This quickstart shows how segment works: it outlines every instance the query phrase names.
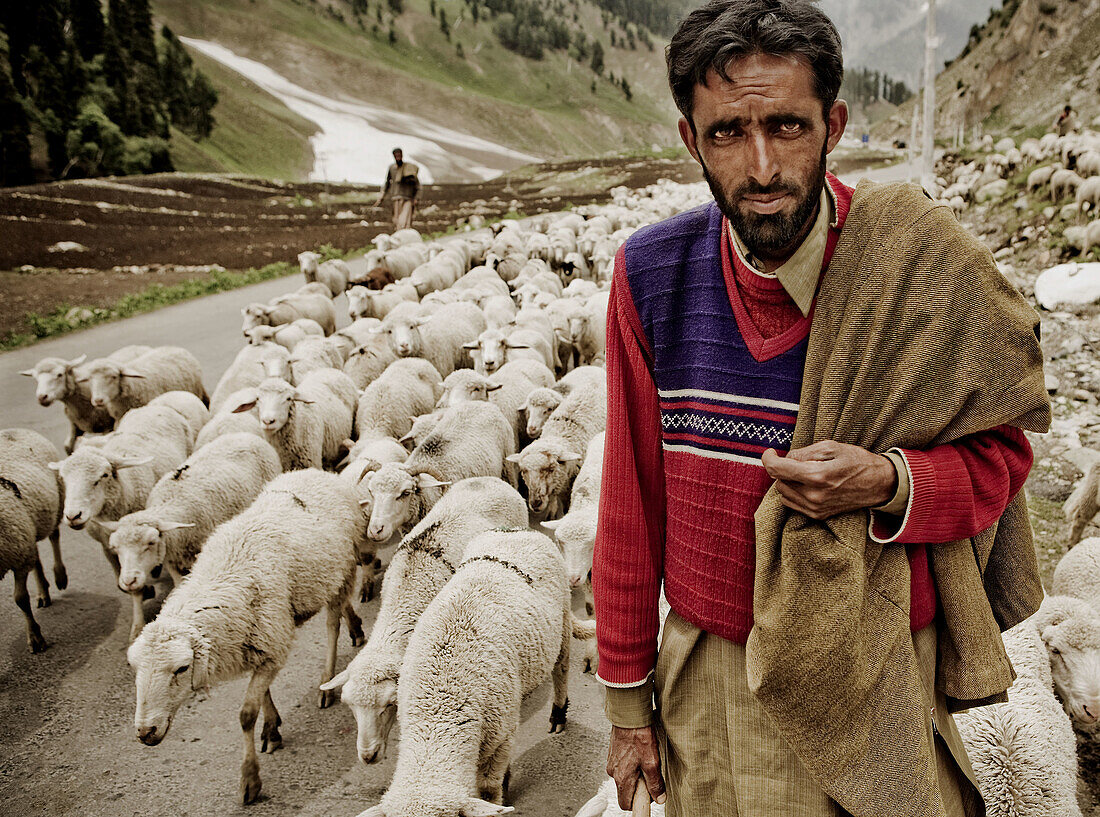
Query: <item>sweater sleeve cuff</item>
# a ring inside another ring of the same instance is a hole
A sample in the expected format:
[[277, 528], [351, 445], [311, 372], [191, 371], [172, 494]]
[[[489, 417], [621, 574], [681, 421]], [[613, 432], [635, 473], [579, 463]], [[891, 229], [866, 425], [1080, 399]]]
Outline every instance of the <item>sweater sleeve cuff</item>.
[[909, 499], [900, 518], [883, 514], [872, 508], [869, 534], [873, 540], [884, 545], [901, 540], [909, 531], [920, 530], [927, 522], [932, 513], [935, 502], [935, 472], [930, 458], [924, 452], [913, 450], [892, 449], [887, 454], [896, 454], [904, 465], [909, 486]]
[[892, 449], [883, 454], [895, 468], [897, 487], [893, 496], [887, 503], [873, 508], [886, 514], [902, 516], [908, 506], [910, 497], [910, 485], [908, 473], [904, 459], [899, 450]]
[[650, 725], [653, 721], [653, 695], [654, 687], [652, 674], [640, 686], [624, 687], [606, 687], [605, 709], [608, 720], [615, 726], [622, 728], [640, 728]]

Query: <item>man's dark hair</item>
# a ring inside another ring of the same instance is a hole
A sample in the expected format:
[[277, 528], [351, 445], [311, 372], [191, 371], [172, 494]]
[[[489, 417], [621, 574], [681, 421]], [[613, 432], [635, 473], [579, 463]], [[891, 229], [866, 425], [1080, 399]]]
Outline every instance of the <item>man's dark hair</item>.
[[676, 105], [694, 129], [692, 114], [695, 86], [704, 84], [708, 70], [713, 69], [723, 78], [729, 80], [725, 70], [732, 60], [758, 53], [779, 56], [795, 56], [804, 59], [813, 70], [815, 93], [821, 101], [826, 119], [839, 91], [843, 76], [842, 46], [839, 35], [832, 21], [810, 0], [713, 0], [691, 12], [681, 23], [666, 50], [669, 83]]

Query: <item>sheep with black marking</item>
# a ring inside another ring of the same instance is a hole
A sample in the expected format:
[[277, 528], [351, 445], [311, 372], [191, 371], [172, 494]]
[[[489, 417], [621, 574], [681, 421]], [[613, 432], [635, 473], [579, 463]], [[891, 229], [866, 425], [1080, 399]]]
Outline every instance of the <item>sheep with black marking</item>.
[[422, 614], [409, 643], [398, 689], [398, 715], [402, 738], [394, 777], [380, 804], [363, 812], [362, 817], [452, 817], [500, 814], [510, 811], [502, 803], [523, 699], [548, 677], [553, 678], [553, 702], [550, 716], [551, 732], [564, 730], [568, 703], [568, 662], [573, 626], [562, 558], [555, 545], [545, 535], [525, 530], [487, 532], [470, 541], [455, 574]]
[[104, 522], [103, 526], [110, 532], [109, 545], [120, 561], [119, 588], [131, 594], [133, 615], [130, 638], [135, 639], [144, 625], [143, 590], [159, 578], [162, 569], [167, 571], [174, 584], [178, 586], [184, 574], [189, 571], [204, 542], [218, 525], [249, 507], [265, 485], [282, 472], [278, 455], [266, 441], [248, 433], [223, 435], [193, 454], [177, 469], [161, 477], [150, 492], [144, 509], [127, 515], [116, 522]]
[[[254, 801], [262, 788], [253, 732], [262, 707], [263, 711], [262, 750], [273, 752], [281, 746], [280, 719], [269, 690], [272, 683], [289, 658], [297, 628], [323, 609], [327, 612], [327, 650], [320, 683], [327, 682], [334, 673], [341, 618], [346, 616], [354, 639], [361, 638], [361, 623], [349, 604], [357, 566], [356, 543], [362, 538], [364, 521], [353, 490], [337, 476], [310, 469], [279, 476], [266, 487], [247, 510], [218, 527], [204, 545], [187, 578], [168, 596], [158, 617], [146, 626], [129, 649], [128, 658], [136, 673], [135, 733], [140, 742], [153, 747], [163, 740], [178, 709], [195, 691], [248, 674], [252, 675], [239, 716], [245, 741], [238, 798], [244, 805]], [[322, 709], [334, 702], [334, 693], [322, 691], [319, 702]]]
[[382, 585], [380, 610], [366, 645], [325, 688], [342, 688], [342, 701], [352, 709], [357, 722], [357, 754], [362, 763], [377, 763], [385, 757], [389, 733], [396, 715], [398, 682], [401, 666], [413, 629], [425, 609], [454, 573], [469, 541], [477, 535], [496, 528], [525, 526], [528, 518], [525, 503], [516, 491], [497, 478], [477, 477], [459, 481], [401, 541], [392, 557]]
[[518, 453], [509, 457], [509, 461], [517, 465], [528, 490], [528, 503], [531, 510], [550, 519], [559, 518], [568, 508], [569, 492], [588, 444], [594, 436], [606, 428], [606, 385], [594, 384], [573, 390], [552, 413], [546, 422], [539, 437]]
[[370, 339], [354, 349], [349, 353], [342, 369], [351, 379], [358, 389], [363, 390], [375, 379], [382, 374], [389, 365], [398, 358], [389, 341], [388, 335], [378, 333], [372, 335]]
[[116, 422], [128, 411], [145, 405], [158, 395], [175, 390], [188, 391], [200, 398], [208, 406], [210, 401], [202, 382], [201, 366], [193, 354], [181, 347], [164, 346], [154, 348], [144, 354], [125, 363], [106, 357], [89, 362], [81, 379], [88, 382], [92, 406], [105, 409]]
[[369, 488], [373, 502], [367, 536], [377, 541], [385, 541], [395, 534], [402, 535], [420, 520], [442, 496], [442, 489], [456, 481], [477, 476], [504, 477], [514, 488], [516, 483], [514, 469], [506, 460], [515, 449], [514, 433], [501, 411], [493, 404], [482, 402], [463, 402], [445, 410], [434, 430], [412, 451], [405, 463], [385, 465], [370, 478]]
[[[66, 453], [71, 454], [79, 437], [85, 433], [99, 434], [110, 431], [114, 425], [114, 419], [105, 408], [92, 406], [90, 389], [85, 377], [83, 366], [86, 360], [86, 354], [74, 359], [48, 357], [41, 360], [31, 369], [20, 371], [21, 375], [34, 378], [36, 382], [36, 399], [39, 405], [48, 406], [57, 401], [61, 401], [70, 424], [70, 432], [64, 447]], [[118, 349], [106, 356], [117, 363], [124, 364], [150, 351], [152, 347], [133, 345]]]
[[34, 572], [38, 587], [37, 606], [44, 607], [51, 603], [49, 588], [41, 562], [37, 542], [49, 538], [53, 550], [54, 562], [53, 572], [58, 589], [67, 587], [67, 574], [62, 559], [59, 528], [63, 501], [61, 480], [49, 465], [59, 459], [60, 454], [51, 442], [36, 432], [24, 429], [7, 429], [0, 432], [0, 579], [12, 571], [14, 601], [25, 618], [28, 645], [32, 653], [42, 652], [48, 646], [33, 615], [26, 583], [28, 573]]

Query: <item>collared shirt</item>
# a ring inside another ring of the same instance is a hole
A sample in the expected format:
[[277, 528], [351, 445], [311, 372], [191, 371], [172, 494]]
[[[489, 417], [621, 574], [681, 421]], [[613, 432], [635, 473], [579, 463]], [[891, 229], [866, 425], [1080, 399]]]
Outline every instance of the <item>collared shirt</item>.
[[764, 272], [762, 263], [752, 255], [730, 223], [729, 231], [732, 245], [740, 260], [750, 269], [765, 278], [777, 278], [804, 315], [808, 317], [820, 277], [830, 228], [838, 227], [835, 194], [827, 182], [822, 192], [816, 220], [810, 231], [792, 256], [773, 272]]

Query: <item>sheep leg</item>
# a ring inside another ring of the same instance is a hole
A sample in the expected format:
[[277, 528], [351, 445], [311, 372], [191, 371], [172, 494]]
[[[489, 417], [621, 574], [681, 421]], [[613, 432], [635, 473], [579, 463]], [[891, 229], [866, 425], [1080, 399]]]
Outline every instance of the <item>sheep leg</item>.
[[344, 618], [346, 619], [349, 632], [349, 636], [354, 647], [360, 646], [364, 643], [365, 638], [362, 626], [362, 621], [354, 609], [350, 600], [346, 604], [344, 610]]
[[132, 620], [130, 632], [130, 643], [136, 640], [144, 626], [145, 621], [143, 608], [144, 594], [144, 588], [134, 591], [130, 591], [130, 595], [132, 604]]
[[70, 433], [64, 445], [64, 449], [66, 453], [71, 455], [75, 449], [77, 439], [83, 434], [82, 430], [78, 429], [75, 424], [70, 424]]
[[269, 688], [265, 693], [263, 701], [263, 711], [264, 721], [261, 736], [262, 743], [260, 752], [267, 753], [273, 753], [282, 747], [282, 739], [278, 729], [281, 724], [281, 718], [275, 706]]
[[375, 561], [372, 554], [366, 561], [361, 562], [362, 578], [360, 592], [360, 603], [366, 603], [374, 599]]
[[248, 805], [256, 800], [262, 787], [255, 744], [255, 725], [265, 696], [279, 669], [268, 666], [264, 666], [255, 670], [249, 683], [239, 715], [244, 741], [244, 754], [242, 762], [239, 789], [239, 799], [242, 805]]
[[28, 570], [19, 570], [14, 572], [13, 593], [15, 602], [24, 615], [26, 621], [28, 644], [32, 653], [41, 653], [49, 646], [41, 634], [39, 626], [33, 617], [28, 590], [26, 584]]
[[554, 696], [550, 719], [550, 734], [564, 732], [568, 705], [568, 683], [570, 647], [572, 636], [572, 623], [570, 610], [566, 609], [564, 617], [563, 636], [560, 652], [553, 669], [552, 674]]
[[49, 591], [49, 584], [44, 573], [44, 570], [36, 546], [35, 553], [35, 559], [33, 569], [38, 590], [37, 601], [37, 607], [42, 608], [50, 606], [52, 602]]
[[[327, 609], [327, 651], [325, 665], [320, 683], [325, 683], [334, 677], [337, 654], [337, 644], [341, 621], [347, 602], [330, 605]], [[319, 708], [323, 709], [333, 705], [336, 701], [337, 695], [335, 690], [321, 690], [319, 696]]]
[[1072, 524], [1068, 544], [1071, 548], [1080, 542], [1086, 527], [1100, 509], [1100, 496], [1098, 496], [1100, 486], [1092, 484], [1096, 482], [1092, 468], [1086, 476], [1086, 486], [1080, 501], [1074, 509], [1071, 516]]
[[67, 572], [62, 558], [62, 554], [60, 546], [60, 527], [49, 535], [54, 560], [53, 571], [56, 585], [59, 590], [65, 589], [68, 583]]
[[514, 740], [510, 736], [496, 748], [492, 755], [479, 771], [479, 778], [478, 782], [479, 796], [492, 803], [503, 804], [503, 799], [507, 789], [507, 783], [509, 776], [509, 762]]

